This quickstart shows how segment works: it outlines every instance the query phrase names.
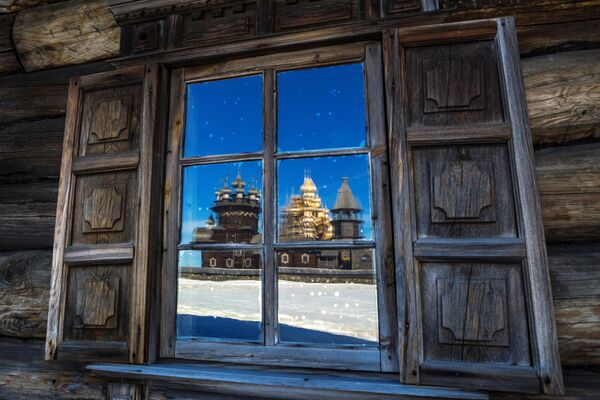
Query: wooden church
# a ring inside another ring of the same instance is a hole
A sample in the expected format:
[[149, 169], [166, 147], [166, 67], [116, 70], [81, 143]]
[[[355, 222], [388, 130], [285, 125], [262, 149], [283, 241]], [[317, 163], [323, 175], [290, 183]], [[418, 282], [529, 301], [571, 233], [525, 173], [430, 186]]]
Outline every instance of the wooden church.
[[[0, 0], [0, 399], [105, 399], [109, 400], [260, 399], [599, 399], [600, 391], [600, 0]], [[291, 190], [310, 169], [312, 202], [294, 215], [298, 229], [305, 232], [327, 221], [329, 234], [282, 236], [281, 216]], [[250, 241], [210, 234], [211, 240], [199, 240], [214, 225], [215, 193], [231, 232], [252, 232]], [[313, 254], [352, 255], [330, 265], [309, 263]], [[222, 177], [237, 174], [253, 180], [223, 192]], [[230, 206], [235, 202], [253, 202], [251, 211]], [[350, 199], [335, 207], [339, 188]]]

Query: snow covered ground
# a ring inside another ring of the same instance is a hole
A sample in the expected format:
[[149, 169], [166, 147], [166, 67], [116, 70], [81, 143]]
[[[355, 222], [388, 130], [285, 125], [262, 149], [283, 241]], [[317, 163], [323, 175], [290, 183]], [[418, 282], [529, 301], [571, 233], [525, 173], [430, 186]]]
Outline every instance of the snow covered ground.
[[[351, 342], [361, 341], [377, 342], [378, 332], [376, 285], [345, 283], [313, 283], [286, 281], [279, 281], [279, 322], [282, 327], [302, 328], [303, 336], [298, 335], [298, 329], [281, 329], [281, 341], [299, 341], [298, 336], [309, 342], [326, 340], [319, 333], [331, 334], [327, 340], [345, 344], [344, 338], [355, 338]], [[215, 281], [187, 279], [181, 278], [179, 284], [178, 313], [190, 316], [209, 317], [221, 321], [260, 321], [260, 281], [247, 280]], [[315, 333], [311, 339], [310, 331]]]

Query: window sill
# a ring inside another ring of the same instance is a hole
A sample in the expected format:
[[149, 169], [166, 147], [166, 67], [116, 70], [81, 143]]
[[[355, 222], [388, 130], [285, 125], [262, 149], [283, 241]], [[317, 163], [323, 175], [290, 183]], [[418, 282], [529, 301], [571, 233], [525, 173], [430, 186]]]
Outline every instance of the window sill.
[[88, 370], [105, 377], [161, 382], [173, 384], [196, 386], [205, 391], [225, 392], [229, 394], [248, 395], [259, 395], [263, 397], [275, 397], [284, 395], [288, 397], [300, 398], [304, 395], [308, 398], [326, 396], [338, 398], [352, 398], [379, 399], [383, 398], [396, 399], [418, 399], [423, 398], [488, 400], [488, 393], [451, 388], [404, 385], [393, 380], [380, 377], [361, 376], [355, 373], [338, 373], [282, 372], [266, 368], [227, 366], [220, 364], [180, 364], [160, 363], [151, 365], [117, 364], [92, 364], [87, 366]]

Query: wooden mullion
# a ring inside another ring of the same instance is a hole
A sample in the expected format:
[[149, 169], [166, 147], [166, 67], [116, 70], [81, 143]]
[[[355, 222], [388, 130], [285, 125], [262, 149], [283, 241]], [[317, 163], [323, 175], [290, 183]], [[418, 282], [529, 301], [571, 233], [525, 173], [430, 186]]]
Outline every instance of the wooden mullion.
[[168, 147], [165, 160], [166, 164], [164, 205], [163, 212], [164, 226], [162, 248], [163, 253], [161, 271], [161, 285], [160, 348], [159, 355], [166, 358], [175, 356], [176, 333], [177, 297], [177, 256], [178, 252], [179, 222], [180, 167], [178, 161], [179, 149], [183, 134], [185, 98], [185, 90], [184, 69], [177, 69], [172, 72], [171, 77], [170, 102], [170, 113], [168, 127]]
[[389, 183], [387, 141], [385, 127], [384, 90], [381, 47], [379, 43], [367, 44], [365, 62], [366, 103], [368, 124], [368, 140], [372, 149], [383, 149], [371, 153], [371, 180], [373, 204], [372, 217], [373, 222], [374, 240], [377, 245], [375, 252], [375, 261], [378, 303], [378, 311], [380, 347], [381, 353], [380, 359], [381, 371], [398, 371], [398, 334], [395, 283], [394, 258], [390, 203], [390, 187]]
[[339, 241], [311, 241], [289, 242], [285, 242], [275, 243], [274, 246], [275, 250], [286, 250], [311, 249], [355, 249], [376, 248], [376, 242], [369, 240], [341, 240]]
[[277, 276], [274, 249], [276, 222], [276, 181], [275, 160], [273, 156], [276, 145], [275, 130], [276, 122], [276, 90], [275, 71], [268, 69], [264, 71], [263, 80], [263, 151], [264, 155], [263, 168], [264, 173], [263, 180], [263, 225], [264, 251], [262, 306], [264, 341], [265, 345], [271, 346], [276, 344], [278, 335], [277, 306]]
[[242, 153], [226, 155], [214, 155], [198, 157], [194, 157], [182, 158], [180, 161], [180, 165], [185, 166], [202, 165], [211, 164], [232, 162], [249, 161], [261, 160], [262, 156], [262, 152], [253, 152], [251, 153]]
[[366, 148], [348, 148], [346, 149], [316, 150], [310, 151], [288, 152], [284, 152], [275, 154], [276, 159], [286, 159], [309, 158], [321, 157], [342, 156], [368, 154], [370, 149]]

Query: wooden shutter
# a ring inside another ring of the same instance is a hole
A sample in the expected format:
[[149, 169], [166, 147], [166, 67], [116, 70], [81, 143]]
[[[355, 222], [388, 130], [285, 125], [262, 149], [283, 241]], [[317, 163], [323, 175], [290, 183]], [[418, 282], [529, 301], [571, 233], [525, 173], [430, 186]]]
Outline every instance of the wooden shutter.
[[46, 353], [46, 359], [62, 358], [109, 359], [141, 363], [147, 356], [149, 275], [157, 246], [151, 240], [157, 228], [150, 222], [158, 204], [150, 194], [157, 190], [156, 155], [156, 131], [158, 66], [130, 68], [118, 71], [87, 76], [72, 80], [69, 93], [56, 222]]
[[401, 298], [399, 304], [399, 327], [403, 335], [401, 374], [403, 382], [478, 388], [505, 391], [560, 393], [563, 389], [544, 238], [524, 92], [519, 65], [519, 54], [513, 20], [509, 18], [395, 30], [386, 37], [386, 64], [395, 220], [395, 241]]

